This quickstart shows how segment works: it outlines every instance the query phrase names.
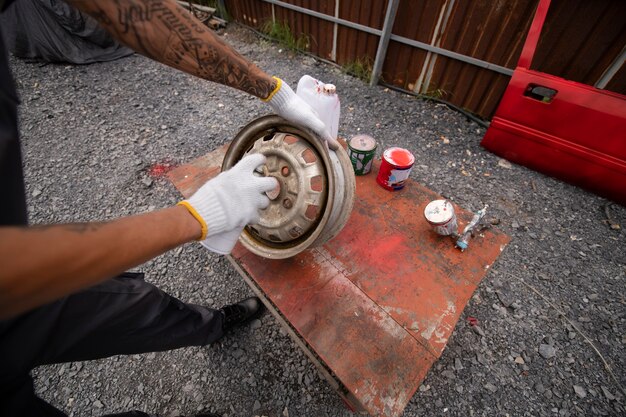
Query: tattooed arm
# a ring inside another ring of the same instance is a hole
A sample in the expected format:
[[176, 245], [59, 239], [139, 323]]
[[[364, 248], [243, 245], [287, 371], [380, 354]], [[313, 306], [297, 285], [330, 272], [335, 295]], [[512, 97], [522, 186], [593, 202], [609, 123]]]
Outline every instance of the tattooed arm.
[[293, 92], [287, 83], [275, 77], [271, 77], [240, 55], [177, 3], [173, 0], [65, 0], [97, 19], [103, 27], [121, 42], [141, 53], [153, 59], [196, 76], [242, 90], [266, 101], [277, 114], [294, 123], [312, 130], [335, 151], [339, 144], [312, 108]]
[[199, 238], [201, 234], [201, 226], [184, 206], [176, 206], [171, 208], [103, 223], [92, 223], [31, 227], [0, 227], [0, 320], [15, 315], [92, 285], [123, 272], [183, 243]]
[[118, 40], [140, 53], [165, 64], [193, 75], [239, 89], [262, 99], [267, 98], [277, 85], [277, 81], [243, 57], [225, 43], [212, 31], [207, 28], [174, 0], [65, 0], [69, 3], [93, 17]]

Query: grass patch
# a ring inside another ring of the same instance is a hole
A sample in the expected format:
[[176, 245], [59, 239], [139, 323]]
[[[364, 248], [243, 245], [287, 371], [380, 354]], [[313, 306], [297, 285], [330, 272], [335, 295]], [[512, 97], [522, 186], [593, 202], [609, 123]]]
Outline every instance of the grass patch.
[[342, 66], [343, 71], [348, 74], [357, 78], [365, 82], [369, 82], [371, 78], [372, 73], [373, 65], [371, 58], [367, 57], [357, 58], [356, 60], [343, 65]]
[[[191, 3], [197, 5], [204, 6], [212, 8], [216, 10], [216, 16], [228, 21], [232, 20], [231, 19], [227, 12], [225, 8], [220, 6], [220, 2], [217, 0], [191, 0]], [[180, 0], [187, 4], [190, 2], [186, 0]]]
[[446, 90], [439, 88], [427, 91], [423, 96], [431, 97], [435, 99], [441, 100], [445, 100], [449, 94]]
[[274, 40], [280, 45], [287, 49], [295, 51], [307, 51], [310, 46], [309, 37], [305, 35], [301, 35], [297, 37], [294, 36], [287, 22], [269, 21], [262, 26], [261, 31]]

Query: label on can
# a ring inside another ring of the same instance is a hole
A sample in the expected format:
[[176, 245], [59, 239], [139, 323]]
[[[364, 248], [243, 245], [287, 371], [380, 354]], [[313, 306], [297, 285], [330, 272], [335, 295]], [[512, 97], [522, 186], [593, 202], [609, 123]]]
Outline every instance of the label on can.
[[357, 175], [364, 175], [370, 172], [373, 159], [375, 155], [377, 145], [375, 140], [371, 136], [365, 135], [357, 135], [350, 140], [348, 144], [348, 153], [356, 176]]
[[457, 233], [458, 229], [456, 216], [453, 205], [447, 200], [434, 200], [425, 207], [424, 216], [435, 232], [443, 236], [448, 236]]
[[402, 148], [393, 147], [384, 151], [379, 172], [377, 177], [377, 181], [380, 185], [389, 190], [398, 190], [403, 188], [407, 179], [408, 179], [415, 159], [411, 152]]

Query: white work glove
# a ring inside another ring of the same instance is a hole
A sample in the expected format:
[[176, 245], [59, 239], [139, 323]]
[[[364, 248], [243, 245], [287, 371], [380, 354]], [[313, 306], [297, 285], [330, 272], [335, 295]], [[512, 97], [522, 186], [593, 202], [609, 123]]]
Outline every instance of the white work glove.
[[238, 236], [245, 225], [251, 223], [258, 223], [260, 216], [259, 209], [267, 208], [270, 199], [264, 194], [277, 186], [276, 178], [259, 176], [254, 174], [256, 168], [265, 163], [266, 159], [263, 154], [253, 154], [245, 157], [234, 166], [206, 183], [194, 194], [187, 200], [182, 201], [178, 204], [185, 206], [201, 225], [202, 229], [201, 241], [214, 236], [218, 239], [228, 238], [232, 240], [232, 236]]
[[277, 77], [273, 77], [277, 82], [276, 88], [272, 92], [267, 99], [264, 99], [278, 115], [296, 124], [303, 126], [312, 130], [321, 138], [327, 142], [329, 149], [336, 150], [339, 145], [336, 139], [331, 136], [329, 130], [319, 118], [317, 114], [301, 97], [297, 96], [288, 84]]
[[216, 234], [208, 237], [200, 242], [203, 246], [213, 252], [223, 255], [229, 254], [232, 250], [237, 242], [245, 226], [241, 226], [232, 230]]

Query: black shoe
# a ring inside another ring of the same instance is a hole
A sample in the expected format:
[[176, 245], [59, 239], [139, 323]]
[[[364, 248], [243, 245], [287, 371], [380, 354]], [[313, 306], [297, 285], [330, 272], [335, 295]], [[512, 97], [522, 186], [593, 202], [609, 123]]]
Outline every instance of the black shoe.
[[220, 309], [224, 317], [223, 325], [223, 329], [225, 332], [233, 328], [247, 323], [258, 317], [264, 309], [264, 307], [259, 298], [255, 297], [251, 297], [238, 302], [238, 303], [226, 306]]

